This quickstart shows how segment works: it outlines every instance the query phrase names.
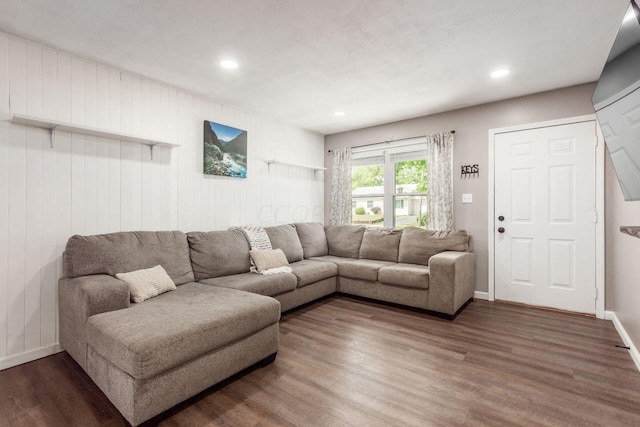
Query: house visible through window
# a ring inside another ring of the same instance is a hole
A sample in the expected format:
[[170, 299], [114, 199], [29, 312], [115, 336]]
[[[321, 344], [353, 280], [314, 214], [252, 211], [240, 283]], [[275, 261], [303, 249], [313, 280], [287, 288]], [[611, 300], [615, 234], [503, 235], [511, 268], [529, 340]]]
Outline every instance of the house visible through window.
[[374, 149], [359, 151], [354, 150], [352, 162], [352, 190], [353, 224], [393, 228], [403, 228], [409, 226], [425, 227], [427, 212], [426, 194], [427, 188], [427, 169], [425, 143], [413, 143], [387, 147], [378, 150]]

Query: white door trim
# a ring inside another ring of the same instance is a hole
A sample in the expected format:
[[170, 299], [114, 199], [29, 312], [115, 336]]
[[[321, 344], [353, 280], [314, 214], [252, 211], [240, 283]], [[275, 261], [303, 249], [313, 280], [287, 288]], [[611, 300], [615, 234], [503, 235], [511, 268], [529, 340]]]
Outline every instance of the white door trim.
[[596, 203], [597, 220], [596, 229], [596, 290], [597, 294], [596, 307], [596, 317], [604, 320], [605, 310], [605, 233], [604, 208], [605, 204], [604, 195], [604, 139], [597, 121], [595, 114], [587, 115], [501, 128], [489, 129], [488, 136], [489, 155], [488, 163], [488, 300], [495, 301], [495, 272], [494, 268], [495, 256], [495, 234], [494, 229], [495, 201], [494, 197], [495, 169], [495, 153], [494, 140], [496, 134], [578, 123], [592, 121], [596, 122], [597, 147], [596, 152]]

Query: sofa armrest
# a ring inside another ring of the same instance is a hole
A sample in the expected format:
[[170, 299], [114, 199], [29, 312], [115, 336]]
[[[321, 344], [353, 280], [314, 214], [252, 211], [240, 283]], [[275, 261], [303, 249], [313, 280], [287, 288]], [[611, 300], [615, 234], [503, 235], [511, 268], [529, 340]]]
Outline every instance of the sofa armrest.
[[429, 260], [429, 268], [430, 272], [428, 305], [430, 310], [451, 315], [455, 314], [457, 310], [473, 297], [475, 290], [475, 254], [468, 252], [446, 251], [433, 256]]
[[86, 334], [85, 330], [87, 321], [93, 315], [105, 312], [126, 308], [130, 306], [130, 294], [127, 285], [121, 281], [109, 275], [89, 275], [70, 279], [66, 278], [60, 279], [58, 285], [59, 318], [60, 326], [60, 346], [65, 350], [86, 370]]

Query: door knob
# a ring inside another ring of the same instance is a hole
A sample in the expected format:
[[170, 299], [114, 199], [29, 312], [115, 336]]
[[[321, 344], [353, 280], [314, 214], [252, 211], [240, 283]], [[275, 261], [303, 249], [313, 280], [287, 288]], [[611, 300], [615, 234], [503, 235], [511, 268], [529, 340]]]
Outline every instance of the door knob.
[[505, 232], [505, 228], [503, 227], [499, 227], [498, 230], [499, 233], [503, 233]]
[[503, 217], [502, 215], [498, 217], [499, 222], [500, 221], [504, 221], [505, 217], [504, 219], [504, 215]]

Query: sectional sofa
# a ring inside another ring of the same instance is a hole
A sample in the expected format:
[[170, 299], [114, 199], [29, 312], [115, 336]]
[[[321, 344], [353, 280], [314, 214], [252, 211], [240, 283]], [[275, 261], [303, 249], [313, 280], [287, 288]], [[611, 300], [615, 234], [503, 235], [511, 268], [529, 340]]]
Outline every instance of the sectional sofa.
[[[179, 231], [142, 232], [121, 232], [95, 236], [71, 236], [64, 253], [64, 276], [59, 282], [60, 344], [74, 358], [132, 425], [138, 425], [182, 401], [256, 363], [268, 364], [274, 360], [278, 349], [278, 325], [280, 313], [337, 292], [414, 307], [453, 317], [473, 296], [475, 263], [468, 235], [462, 230], [436, 232], [412, 228], [393, 230], [348, 226], [324, 226], [318, 223], [300, 223], [265, 228], [272, 246], [284, 252], [292, 272], [268, 275], [250, 273], [249, 241], [241, 230], [184, 233]], [[161, 265], [176, 286], [174, 290], [139, 303], [132, 303], [129, 287], [115, 275]]]

